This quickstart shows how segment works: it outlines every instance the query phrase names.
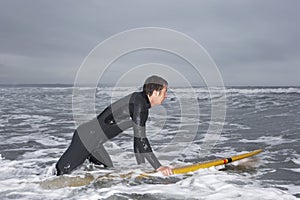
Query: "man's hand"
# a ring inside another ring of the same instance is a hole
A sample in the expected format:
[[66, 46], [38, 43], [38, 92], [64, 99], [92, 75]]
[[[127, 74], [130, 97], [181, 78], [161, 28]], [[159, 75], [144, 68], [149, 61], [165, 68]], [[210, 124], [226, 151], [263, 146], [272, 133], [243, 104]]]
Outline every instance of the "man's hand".
[[168, 176], [173, 174], [172, 168], [168, 166], [162, 166], [157, 169], [155, 170], [161, 172], [164, 174], [162, 175]]

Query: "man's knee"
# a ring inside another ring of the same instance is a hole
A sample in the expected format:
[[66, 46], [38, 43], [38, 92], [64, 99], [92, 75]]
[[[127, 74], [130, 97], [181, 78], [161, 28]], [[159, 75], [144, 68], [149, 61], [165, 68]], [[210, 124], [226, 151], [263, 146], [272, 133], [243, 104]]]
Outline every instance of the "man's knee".
[[56, 175], [59, 176], [64, 174], [68, 174], [71, 173], [72, 170], [70, 165], [69, 163], [64, 166], [61, 166], [58, 162], [56, 165]]

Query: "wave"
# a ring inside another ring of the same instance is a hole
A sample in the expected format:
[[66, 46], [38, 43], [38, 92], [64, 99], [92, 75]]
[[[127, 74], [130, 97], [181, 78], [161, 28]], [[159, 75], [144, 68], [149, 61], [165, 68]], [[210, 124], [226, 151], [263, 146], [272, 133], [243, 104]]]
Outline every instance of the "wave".
[[226, 89], [226, 92], [229, 93], [249, 94], [285, 94], [290, 94], [294, 93], [296, 94], [300, 94], [300, 88], [296, 87], [287, 87], [289, 88], [283, 87], [280, 87], [276, 88], [232, 88]]
[[274, 95], [287, 94], [292, 95], [296, 94], [296, 95], [300, 94], [300, 87], [235, 87], [219, 88], [215, 87], [213, 88], [200, 87], [196, 88], [171, 88], [168, 97], [171, 97], [172, 100], [177, 98], [175, 97], [190, 98], [197, 98], [198, 100], [202, 100], [221, 99], [226, 96], [227, 97], [233, 97], [243, 95], [265, 95], [263, 96], [268, 95], [276, 94]]

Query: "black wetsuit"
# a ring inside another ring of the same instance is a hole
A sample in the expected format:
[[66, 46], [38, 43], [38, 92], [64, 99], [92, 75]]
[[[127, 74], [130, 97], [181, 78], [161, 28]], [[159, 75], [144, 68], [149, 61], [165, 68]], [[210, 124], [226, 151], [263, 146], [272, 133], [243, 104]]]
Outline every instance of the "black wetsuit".
[[109, 155], [103, 147], [103, 143], [112, 138], [118, 135], [126, 129], [133, 127], [134, 133], [134, 151], [138, 164], [145, 162], [145, 158], [152, 165], [154, 169], [160, 168], [161, 164], [153, 153], [149, 142], [146, 136], [145, 126], [148, 116], [148, 110], [151, 106], [148, 98], [146, 94], [142, 92], [135, 92], [117, 101], [109, 106], [100, 114], [94, 119], [79, 126], [74, 133], [71, 144], [69, 147], [56, 164], [57, 174], [58, 175], [69, 173], [84, 162], [87, 159], [96, 164], [102, 164], [107, 167], [112, 167], [113, 165]]

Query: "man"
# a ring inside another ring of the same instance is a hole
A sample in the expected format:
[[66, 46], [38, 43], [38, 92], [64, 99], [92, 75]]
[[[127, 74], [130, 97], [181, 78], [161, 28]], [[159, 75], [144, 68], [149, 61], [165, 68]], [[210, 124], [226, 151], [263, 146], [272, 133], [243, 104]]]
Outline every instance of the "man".
[[168, 82], [162, 78], [157, 76], [152, 76], [147, 78], [143, 86], [143, 92], [135, 92], [117, 101], [109, 106], [100, 114], [94, 119], [79, 126], [74, 133], [71, 144], [56, 164], [57, 175], [67, 174], [82, 164], [87, 159], [91, 162], [97, 165], [103, 165], [106, 167], [112, 167], [113, 165], [109, 155], [103, 146], [106, 141], [118, 135], [128, 128], [133, 127], [134, 135], [134, 150], [136, 158], [138, 164], [144, 163], [146, 159], [156, 171], [160, 171], [165, 175], [169, 175], [173, 174], [171, 167], [166, 166], [162, 166], [152, 151], [150, 144], [146, 136], [146, 123], [148, 116], [148, 110], [153, 106], [162, 104], [166, 97]]

